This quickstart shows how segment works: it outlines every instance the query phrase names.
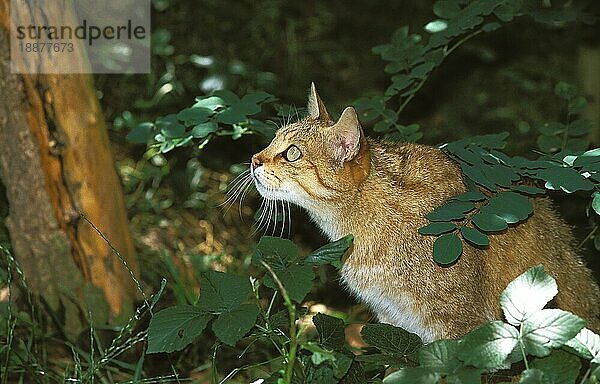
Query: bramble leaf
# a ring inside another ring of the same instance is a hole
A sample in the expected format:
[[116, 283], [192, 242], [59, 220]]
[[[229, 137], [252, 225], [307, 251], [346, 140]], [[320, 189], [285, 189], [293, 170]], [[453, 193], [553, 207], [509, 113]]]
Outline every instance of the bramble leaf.
[[347, 236], [321, 247], [310, 254], [305, 260], [306, 263], [317, 265], [330, 264], [337, 268], [341, 268], [341, 260], [345, 253], [353, 245], [353, 235], [347, 235]]
[[343, 320], [338, 318], [320, 313], [317, 313], [313, 318], [313, 322], [319, 335], [319, 340], [320, 344], [327, 348], [334, 350], [342, 350], [345, 344], [345, 325]]
[[[312, 282], [315, 276], [311, 266], [309, 265], [303, 265], [293, 264], [284, 269], [274, 271], [288, 293], [291, 299], [299, 303], [303, 301], [305, 297], [312, 289]], [[269, 273], [264, 279], [264, 285], [273, 289], [278, 290], [279, 288]]]
[[458, 345], [459, 341], [451, 340], [437, 340], [424, 346], [418, 352], [420, 366], [427, 368], [430, 368], [436, 372], [445, 373], [449, 373], [454, 371], [463, 365], [457, 358]]
[[171, 352], [180, 350], [184, 348], [194, 340], [205, 328], [211, 316], [210, 314], [196, 307], [188, 305], [181, 305], [164, 309], [155, 314], [150, 321], [148, 329], [148, 342], [147, 353]]
[[583, 358], [591, 360], [592, 363], [600, 363], [600, 336], [586, 328], [583, 328], [576, 336], [565, 344], [572, 348]]
[[544, 271], [543, 265], [538, 265], [530, 269], [513, 280], [502, 293], [500, 297], [500, 303], [506, 319], [511, 325], [519, 325], [534, 313], [540, 311], [558, 292], [556, 281]]
[[257, 306], [253, 304], [243, 304], [238, 307], [228, 312], [222, 313], [212, 324], [213, 333], [223, 342], [231, 346], [235, 346], [236, 342], [240, 340], [254, 326], [259, 310]]
[[467, 365], [472, 365], [478, 368], [485, 368], [496, 369], [504, 364], [507, 358], [518, 343], [519, 331], [511, 325], [499, 321], [495, 321], [483, 325], [470, 332], [462, 338], [462, 342], [458, 353], [459, 358]]
[[382, 352], [396, 356], [406, 356], [415, 353], [423, 344], [419, 336], [400, 328], [388, 324], [381, 323], [365, 325], [361, 331], [361, 335], [364, 341], [370, 345], [374, 346], [381, 350]]
[[575, 383], [578, 376], [581, 365], [580, 359], [576, 356], [563, 350], [557, 350], [552, 352], [548, 357], [535, 359], [531, 364], [531, 368], [541, 370], [548, 379], [555, 383]]
[[228, 312], [239, 306], [251, 294], [251, 286], [248, 277], [239, 276], [237, 275], [214, 271], [204, 272], [201, 278], [201, 291], [198, 303], [198, 307], [203, 310], [208, 312], [215, 313]]
[[523, 323], [521, 331], [526, 353], [539, 357], [547, 356], [551, 352], [552, 348], [558, 348], [577, 335], [585, 325], [585, 321], [574, 314], [558, 309], [546, 309], [532, 313]]
[[288, 239], [283, 239], [278, 237], [262, 236], [252, 257], [252, 263], [256, 265], [260, 265], [260, 261], [263, 261], [269, 265], [274, 270], [282, 270], [288, 267], [292, 263], [298, 259], [298, 249], [296, 245]]

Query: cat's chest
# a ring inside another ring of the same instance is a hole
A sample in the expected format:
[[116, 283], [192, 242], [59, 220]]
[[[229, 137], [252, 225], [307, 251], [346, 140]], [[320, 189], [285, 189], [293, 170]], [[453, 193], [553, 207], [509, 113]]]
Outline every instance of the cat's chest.
[[341, 278], [344, 283], [358, 299], [368, 306], [377, 317], [380, 322], [391, 324], [417, 334], [426, 342], [435, 340], [435, 331], [425, 326], [425, 314], [421, 311], [416, 299], [417, 295], [411, 290], [409, 285], [398, 284], [398, 280], [403, 277], [397, 275], [395, 281], [390, 274], [390, 268], [382, 265], [358, 266], [347, 263], [341, 269]]
[[312, 211], [308, 211], [311, 218], [317, 225], [321, 230], [329, 239], [331, 241], [335, 241], [346, 235], [348, 233], [343, 233], [343, 229], [340, 221], [333, 218], [333, 215], [324, 215], [319, 213], [315, 213]]

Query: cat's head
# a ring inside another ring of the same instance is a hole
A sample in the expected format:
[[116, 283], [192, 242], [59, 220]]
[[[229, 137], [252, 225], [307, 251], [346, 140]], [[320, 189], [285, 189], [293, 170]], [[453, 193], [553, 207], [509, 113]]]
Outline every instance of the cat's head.
[[256, 186], [261, 195], [266, 199], [288, 201], [310, 209], [323, 202], [337, 200], [357, 188], [367, 175], [369, 170], [369, 157], [368, 144], [361, 127], [354, 107], [347, 107], [336, 123], [331, 119], [313, 84], [311, 84], [307, 117], [279, 129], [269, 146], [252, 157], [251, 172]]

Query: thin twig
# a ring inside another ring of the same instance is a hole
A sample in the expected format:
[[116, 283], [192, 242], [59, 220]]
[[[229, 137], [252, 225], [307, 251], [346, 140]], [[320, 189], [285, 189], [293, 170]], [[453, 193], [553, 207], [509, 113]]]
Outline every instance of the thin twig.
[[138, 290], [141, 294], [145, 303], [146, 307], [150, 308], [146, 295], [142, 288], [141, 284], [130, 267], [126, 259], [123, 258], [120, 252], [116, 249], [105, 235], [99, 229], [94, 223], [89, 220], [85, 214], [81, 211], [79, 211], [80, 217], [84, 219], [87, 223], [91, 225], [92, 227], [102, 238], [109, 246], [123, 264], [133, 280]]

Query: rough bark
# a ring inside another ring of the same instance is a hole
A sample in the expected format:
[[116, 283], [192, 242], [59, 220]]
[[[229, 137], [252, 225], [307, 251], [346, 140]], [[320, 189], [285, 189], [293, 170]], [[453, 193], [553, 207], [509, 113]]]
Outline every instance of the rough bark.
[[[7, 222], [15, 255], [21, 264], [34, 293], [40, 294], [54, 311], [64, 311], [68, 327], [77, 327], [81, 315], [91, 309], [96, 311], [103, 306], [85, 304], [85, 297], [92, 297], [89, 282], [103, 291], [111, 315], [115, 316], [128, 307], [137, 293], [130, 274], [108, 245], [87, 222], [79, 219], [79, 211], [83, 212], [107, 237], [127, 262], [133, 273], [138, 274], [133, 244], [127, 225], [126, 211], [120, 181], [115, 170], [103, 118], [90, 75], [20, 75], [10, 73], [9, 40], [9, 17], [8, 2], [0, 2], [0, 142], [3, 146], [0, 152], [0, 175], [6, 187], [10, 210]], [[60, 14], [68, 18], [70, 13], [59, 7], [60, 2], [44, 3], [50, 16], [55, 17]], [[94, 313], [94, 319], [106, 319], [106, 314]], [[24, 25], [30, 24], [27, 14], [22, 14]]]

